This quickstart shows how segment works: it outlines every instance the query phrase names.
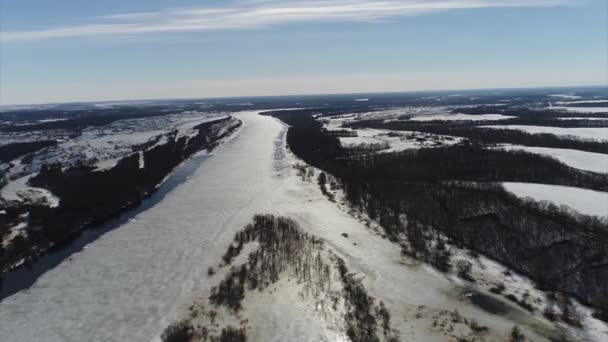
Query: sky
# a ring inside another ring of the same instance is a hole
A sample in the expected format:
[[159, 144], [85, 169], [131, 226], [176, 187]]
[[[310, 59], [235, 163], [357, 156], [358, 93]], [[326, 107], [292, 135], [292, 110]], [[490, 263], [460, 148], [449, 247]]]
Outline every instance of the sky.
[[193, 1], [123, 0], [85, 1], [81, 0], [0, 0], [0, 105], [84, 101], [341, 93], [589, 85], [608, 85], [608, 1], [598, 0], [248, 0]]

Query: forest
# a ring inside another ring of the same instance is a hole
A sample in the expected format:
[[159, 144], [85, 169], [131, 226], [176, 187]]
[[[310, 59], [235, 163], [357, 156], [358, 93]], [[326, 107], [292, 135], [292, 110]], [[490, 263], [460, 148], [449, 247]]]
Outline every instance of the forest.
[[608, 313], [608, 240], [608, 223], [603, 219], [581, 215], [557, 206], [520, 199], [505, 191], [498, 181], [538, 182], [606, 190], [607, 176], [573, 169], [550, 158], [527, 153], [486, 150], [474, 144], [382, 154], [367, 153], [354, 156], [341, 147], [338, 138], [324, 131], [321, 124], [310, 115], [285, 111], [265, 112], [289, 124], [287, 142], [292, 152], [309, 164], [325, 171], [337, 178], [350, 206], [366, 213], [381, 224], [388, 238], [403, 245], [404, 253], [416, 256], [443, 270], [449, 267], [449, 255], [442, 246], [444, 242], [439, 236], [444, 235], [453, 243], [486, 255], [532, 278], [545, 290], [565, 292], [596, 308], [598, 317]]

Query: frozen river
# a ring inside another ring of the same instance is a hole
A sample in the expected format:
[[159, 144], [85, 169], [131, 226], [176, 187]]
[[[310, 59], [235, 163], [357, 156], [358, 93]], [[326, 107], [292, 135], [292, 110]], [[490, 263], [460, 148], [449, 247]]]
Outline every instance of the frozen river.
[[138, 214], [134, 219], [107, 233], [41, 276], [30, 289], [15, 294], [0, 302], [0, 336], [16, 341], [147, 341], [159, 334], [183, 299], [204, 285], [207, 268], [217, 262], [217, 255], [229, 244], [235, 232], [249, 222], [255, 213], [272, 206], [273, 193], [280, 191], [280, 181], [273, 177], [275, 140], [283, 128], [277, 121], [250, 113], [244, 113], [238, 116], [244, 121], [243, 127], [228, 141], [222, 145], [183, 182], [169, 193], [156, 205]]
[[[292, 168], [293, 158], [285, 149], [284, 126], [273, 118], [257, 115], [253, 112], [243, 112], [234, 115], [243, 121], [242, 128], [212, 153], [185, 181], [174, 187], [155, 204], [138, 213], [134, 218], [101, 236], [39, 277], [31, 288], [11, 295], [0, 302], [0, 340], [15, 341], [153, 341], [191, 300], [211, 287], [207, 274], [208, 267], [215, 266], [236, 232], [249, 222], [255, 213], [273, 213], [293, 217], [305, 229], [324, 239], [332, 249], [346, 260], [350, 268], [365, 275], [364, 282], [370, 293], [385, 302], [394, 315], [404, 340], [446, 340], [428, 329], [429, 322], [403, 320], [413, 308], [423, 305], [432, 311], [457, 309], [466, 317], [472, 317], [505, 337], [514, 324], [528, 324], [544, 329], [542, 323], [515, 308], [510, 317], [493, 316], [456, 296], [458, 286], [451, 280], [424, 266], [411, 267], [401, 264], [400, 247], [374, 233], [322, 196], [316, 184], [301, 182]], [[259, 327], [259, 331], [267, 331], [280, 339], [281, 331], [270, 327], [288, 326], [280, 311], [268, 308], [268, 327]], [[298, 337], [306, 341], [319, 338], [311, 328], [289, 326], [303, 333]], [[258, 340], [265, 341], [269, 337], [258, 334]], [[348, 239], [342, 237], [341, 233], [348, 233]]]

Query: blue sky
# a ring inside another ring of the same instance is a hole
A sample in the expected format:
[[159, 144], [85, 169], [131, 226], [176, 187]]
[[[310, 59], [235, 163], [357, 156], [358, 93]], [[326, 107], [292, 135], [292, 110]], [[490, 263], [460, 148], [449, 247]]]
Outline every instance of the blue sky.
[[608, 7], [606, 0], [340, 0], [240, 0], [206, 1], [109, 0], [99, 1], [66, 0], [0, 0], [0, 104], [160, 98], [236, 96], [511, 87], [608, 85]]

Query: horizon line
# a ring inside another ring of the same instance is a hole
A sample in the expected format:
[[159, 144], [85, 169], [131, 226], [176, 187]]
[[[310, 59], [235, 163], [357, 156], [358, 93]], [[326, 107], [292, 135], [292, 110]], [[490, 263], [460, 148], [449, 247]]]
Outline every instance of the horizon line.
[[358, 92], [314, 93], [305, 93], [291, 94], [269, 95], [233, 96], [205, 97], [186, 97], [154, 98], [125, 99], [105, 100], [79, 100], [60, 102], [40, 102], [0, 104], [0, 108], [15, 106], [32, 106], [77, 104], [121, 102], [163, 101], [182, 100], [213, 100], [236, 99], [276, 98], [285, 97], [301, 97], [324, 96], [368, 95], [393, 94], [437, 93], [459, 91], [479, 91], [502, 90], [563, 89], [590, 88], [597, 88], [608, 87], [608, 84], [593, 84], [589, 85], [553, 86], [537, 86], [505, 87], [475, 88], [430, 89], [399, 91]]

